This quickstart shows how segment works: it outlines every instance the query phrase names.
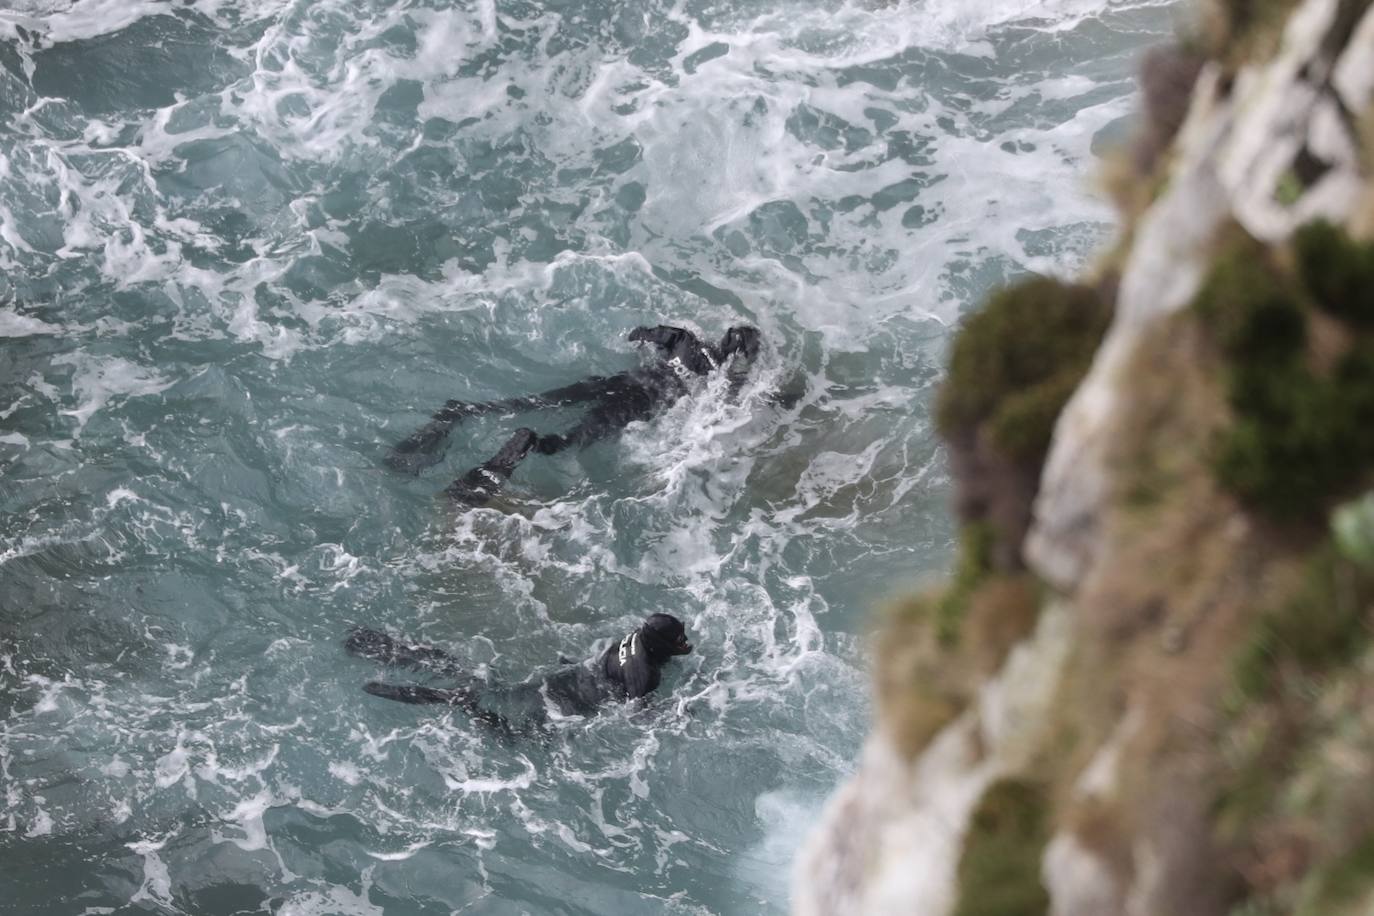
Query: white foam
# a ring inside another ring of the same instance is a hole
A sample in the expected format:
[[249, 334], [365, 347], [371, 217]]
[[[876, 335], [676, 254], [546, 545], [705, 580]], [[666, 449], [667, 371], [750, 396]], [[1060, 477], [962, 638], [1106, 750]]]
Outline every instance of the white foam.
[[273, 806], [275, 799], [269, 790], [261, 790], [251, 798], [241, 800], [223, 819], [234, 822], [243, 833], [242, 837], [228, 839], [243, 851], [253, 851], [265, 848], [267, 844], [267, 836], [263, 818], [266, 811]]
[[760, 794], [755, 800], [754, 813], [764, 832], [763, 839], [737, 857], [735, 866], [742, 880], [768, 899], [787, 899], [790, 895], [789, 879], [790, 865], [812, 825], [816, 823], [823, 806], [823, 800], [803, 797], [789, 790], [774, 790]]
[[366, 854], [375, 859], [388, 862], [403, 861], [412, 857], [415, 853], [432, 845], [428, 840], [408, 845], [404, 850], [396, 852], [378, 852], [369, 850]]
[[59, 411], [62, 415], [75, 417], [77, 424], [76, 435], [78, 437], [90, 418], [113, 400], [125, 400], [129, 398], [151, 396], [169, 388], [174, 382], [147, 368], [122, 357], [110, 356], [96, 356], [86, 352], [59, 354], [51, 360], [54, 365], [72, 365], [76, 367], [72, 380], [72, 390], [79, 404], [73, 409]]
[[921, 25], [916, 38], [921, 43], [932, 47], [964, 49], [986, 37], [989, 31], [1014, 24], [1045, 31], [1066, 31], [1077, 27], [1084, 19], [1100, 15], [1108, 9], [1119, 10], [1170, 6], [1169, 0], [1047, 0], [994, 0], [972, 3], [967, 0], [916, 0], [911, 4], [919, 10]]
[[100, 768], [100, 772], [113, 778], [120, 779], [128, 775], [130, 771], [130, 767], [128, 763], [119, 757], [114, 757]]
[[59, 708], [58, 702], [64, 690], [68, 688], [81, 686], [81, 682], [66, 674], [61, 681], [56, 681], [37, 674], [30, 674], [25, 678], [26, 682], [40, 689], [40, 698], [33, 708], [34, 712], [38, 714], [56, 712]]
[[50, 835], [53, 831], [53, 819], [45, 810], [38, 806], [38, 802], [45, 800], [40, 797], [33, 797], [35, 811], [29, 829], [25, 831], [24, 837], [30, 839]]
[[447, 789], [465, 794], [477, 794], [482, 795], [524, 789], [534, 784], [537, 774], [536, 766], [527, 758], [522, 755], [518, 758], [524, 767], [524, 772], [519, 776], [509, 779], [486, 777], [455, 776], [447, 772], [442, 773]]
[[385, 916], [383, 908], [370, 902], [367, 896], [366, 885], [361, 893], [357, 893], [346, 887], [333, 886], [321, 891], [313, 891], [296, 894], [286, 900], [278, 912], [283, 916]]
[[63, 328], [30, 316], [21, 315], [7, 309], [0, 310], [0, 337], [16, 338], [37, 335], [54, 335], [62, 333]]
[[155, 765], [155, 783], [159, 789], [165, 789], [185, 780], [189, 782], [191, 778], [190, 755], [182, 743], [183, 736], [179, 734], [177, 740], [176, 746], [170, 751], [158, 758]]
[[338, 761], [331, 761], [328, 768], [329, 774], [350, 786], [357, 786], [362, 780], [361, 773], [357, 766], [351, 763]]
[[171, 890], [171, 880], [168, 867], [157, 854], [165, 846], [165, 839], [160, 840], [143, 840], [126, 844], [129, 849], [143, 858], [143, 878], [139, 888], [130, 898], [130, 903], [149, 901], [167, 908], [174, 908]]

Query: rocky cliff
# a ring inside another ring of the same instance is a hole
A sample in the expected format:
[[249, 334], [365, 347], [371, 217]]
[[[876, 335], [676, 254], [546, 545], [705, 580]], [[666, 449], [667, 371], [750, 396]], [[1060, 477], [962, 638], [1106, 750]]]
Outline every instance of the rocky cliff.
[[1366, 913], [1374, 904], [1374, 512], [1374, 404], [1374, 11], [1369, 0], [1217, 0], [1190, 42], [1152, 54], [1143, 67], [1143, 127], [1111, 173], [1126, 227], [1119, 245], [1077, 285], [1036, 278], [995, 295], [960, 331], [937, 410], [958, 492], [962, 554], [946, 588], [905, 601], [887, 616], [877, 652], [878, 719], [855, 777], [838, 792], [798, 863], [793, 907], [798, 914], [916, 913], [928, 916], [1052, 913], [1056, 916]]

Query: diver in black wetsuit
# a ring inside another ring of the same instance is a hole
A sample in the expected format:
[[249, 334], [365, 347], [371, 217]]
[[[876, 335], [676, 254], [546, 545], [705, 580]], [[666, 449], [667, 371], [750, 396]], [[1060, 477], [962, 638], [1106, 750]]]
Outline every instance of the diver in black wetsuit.
[[602, 704], [612, 700], [635, 700], [646, 696], [660, 685], [662, 666], [675, 656], [692, 652], [682, 622], [668, 614], [653, 614], [638, 628], [612, 644], [600, 657], [583, 663], [565, 665], [548, 674], [513, 686], [496, 686], [465, 672], [459, 659], [435, 647], [404, 644], [379, 631], [360, 627], [351, 632], [344, 645], [348, 653], [387, 664], [427, 669], [460, 681], [457, 686], [438, 688], [415, 684], [398, 685], [372, 681], [364, 685], [364, 690], [376, 696], [412, 704], [443, 704], [461, 707], [477, 721], [511, 737], [537, 731], [547, 723], [546, 697], [563, 715], [592, 716]]
[[644, 420], [677, 401], [689, 391], [688, 381], [723, 368], [729, 376], [732, 393], [738, 393], [760, 348], [760, 334], [754, 327], [738, 326], [730, 328], [717, 346], [701, 342], [690, 330], [661, 324], [655, 328], [638, 327], [629, 334], [630, 341], [653, 343], [661, 360], [610, 377], [595, 377], [533, 396], [478, 403], [449, 400], [426, 425], [396, 445], [385, 459], [389, 467], [414, 474], [440, 460], [444, 443], [453, 426], [464, 418], [489, 413], [507, 414], [593, 402], [581, 421], [563, 434], [541, 435], [524, 426], [514, 433], [493, 458], [463, 475], [444, 490], [451, 499], [471, 505], [482, 505], [496, 494], [530, 450], [552, 455], [573, 445], [583, 446], [607, 436], [637, 420]]

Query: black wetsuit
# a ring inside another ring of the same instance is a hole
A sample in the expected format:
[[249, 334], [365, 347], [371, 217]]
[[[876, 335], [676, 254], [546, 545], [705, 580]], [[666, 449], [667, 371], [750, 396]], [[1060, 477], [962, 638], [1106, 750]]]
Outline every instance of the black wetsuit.
[[691, 391], [691, 382], [724, 367], [729, 375], [732, 392], [738, 392], [759, 349], [758, 331], [744, 326], [731, 328], [718, 346], [706, 344], [685, 328], [662, 325], [653, 328], [639, 327], [630, 333], [629, 340], [654, 344], [660, 360], [612, 376], [591, 378], [532, 396], [481, 403], [450, 401], [433, 415], [430, 422], [394, 447], [385, 461], [391, 468], [413, 473], [440, 461], [447, 436], [455, 424], [468, 417], [490, 413], [515, 414], [527, 411], [586, 403], [591, 405], [578, 423], [563, 433], [541, 435], [528, 428], [518, 429], [491, 459], [472, 469], [444, 490], [454, 500], [478, 506], [492, 497], [531, 450], [551, 455], [573, 446], [583, 446], [604, 438], [637, 420], [647, 420]]
[[417, 684], [398, 685], [373, 681], [364, 685], [364, 690], [376, 696], [412, 704], [446, 704], [464, 709], [476, 720], [510, 736], [538, 731], [548, 724], [548, 702], [563, 716], [591, 716], [608, 701], [641, 699], [656, 689], [661, 681], [661, 667], [675, 655], [688, 654], [692, 649], [681, 622], [669, 615], [654, 614], [638, 629], [613, 643], [602, 655], [586, 662], [563, 665], [514, 685], [494, 684], [468, 674], [458, 659], [438, 648], [402, 643], [382, 632], [365, 628], [354, 629], [344, 644], [349, 653], [387, 664], [429, 670], [458, 683], [443, 688]]

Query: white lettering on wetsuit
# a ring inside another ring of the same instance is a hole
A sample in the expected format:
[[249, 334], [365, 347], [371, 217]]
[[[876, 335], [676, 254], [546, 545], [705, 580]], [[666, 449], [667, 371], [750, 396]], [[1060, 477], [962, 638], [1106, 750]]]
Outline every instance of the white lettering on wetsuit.
[[637, 631], [628, 635], [621, 641], [618, 652], [618, 660], [620, 665], [624, 667], [629, 659], [637, 654]]
[[667, 361], [667, 364], [682, 381], [686, 382], [691, 379], [694, 374], [685, 365], [680, 358], [676, 356]]

